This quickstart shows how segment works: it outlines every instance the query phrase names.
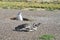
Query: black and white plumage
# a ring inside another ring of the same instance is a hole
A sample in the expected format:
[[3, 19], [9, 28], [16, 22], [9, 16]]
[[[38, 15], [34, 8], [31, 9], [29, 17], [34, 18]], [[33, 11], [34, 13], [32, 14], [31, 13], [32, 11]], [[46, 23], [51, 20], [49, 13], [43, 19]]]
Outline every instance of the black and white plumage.
[[22, 13], [20, 12], [18, 12], [17, 19], [21, 21], [23, 21]]
[[38, 27], [40, 24], [40, 23], [35, 24], [37, 23], [30, 24], [26, 23], [21, 25], [20, 25], [16, 27], [15, 28], [16, 31], [36, 31]]

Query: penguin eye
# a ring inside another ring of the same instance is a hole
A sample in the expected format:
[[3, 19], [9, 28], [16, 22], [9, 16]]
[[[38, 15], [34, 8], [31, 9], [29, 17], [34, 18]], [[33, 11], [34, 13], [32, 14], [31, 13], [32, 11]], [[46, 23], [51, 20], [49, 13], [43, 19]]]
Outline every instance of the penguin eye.
[[37, 25], [34, 25], [33, 28], [37, 27]]
[[36, 24], [35, 26], [37, 26]]

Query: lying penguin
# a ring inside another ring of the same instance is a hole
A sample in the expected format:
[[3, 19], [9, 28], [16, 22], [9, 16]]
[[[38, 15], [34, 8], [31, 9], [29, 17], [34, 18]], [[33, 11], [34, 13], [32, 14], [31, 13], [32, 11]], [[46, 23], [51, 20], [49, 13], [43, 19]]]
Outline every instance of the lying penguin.
[[41, 23], [35, 23], [31, 24], [25, 23], [26, 24], [19, 25], [16, 27], [15, 28], [16, 31], [26, 31], [27, 32], [32, 31], [36, 31], [39, 26]]

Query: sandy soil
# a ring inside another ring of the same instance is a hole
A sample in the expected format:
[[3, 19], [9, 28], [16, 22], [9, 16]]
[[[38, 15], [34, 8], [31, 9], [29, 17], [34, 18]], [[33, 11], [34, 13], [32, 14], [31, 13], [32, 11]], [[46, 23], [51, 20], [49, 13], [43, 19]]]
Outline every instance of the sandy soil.
[[[43, 10], [37, 11], [25, 11], [12, 9], [0, 9], [0, 40], [39, 40], [38, 37], [44, 34], [53, 34], [55, 36], [56, 40], [60, 40], [60, 10], [56, 11], [41, 11]], [[26, 23], [31, 23], [36, 22], [34, 23], [38, 22], [42, 24], [39, 26], [37, 31], [31, 32], [24, 32], [14, 31], [14, 28], [21, 24]], [[22, 14], [24, 18], [28, 18], [29, 19], [33, 21], [22, 21], [16, 20], [12, 20], [10, 19], [16, 17], [16, 16], [19, 11], [20, 11], [24, 14]]]

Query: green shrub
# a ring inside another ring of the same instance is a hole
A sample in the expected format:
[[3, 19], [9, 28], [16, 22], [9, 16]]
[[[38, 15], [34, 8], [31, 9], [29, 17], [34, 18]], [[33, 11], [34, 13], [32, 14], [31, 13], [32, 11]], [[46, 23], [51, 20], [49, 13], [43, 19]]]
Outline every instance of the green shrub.
[[45, 34], [45, 35], [40, 36], [39, 39], [46, 40], [55, 40], [55, 37], [52, 35]]

